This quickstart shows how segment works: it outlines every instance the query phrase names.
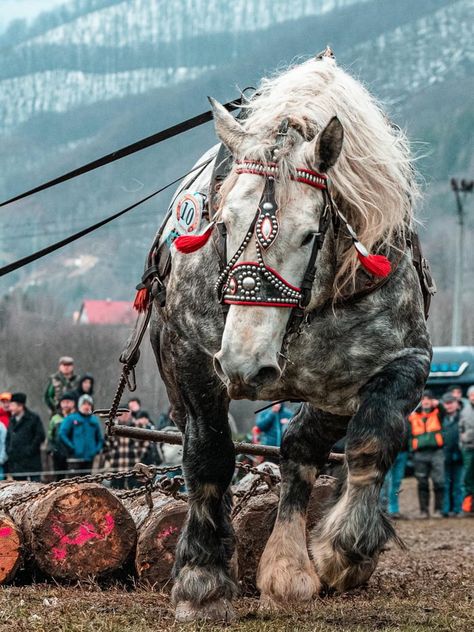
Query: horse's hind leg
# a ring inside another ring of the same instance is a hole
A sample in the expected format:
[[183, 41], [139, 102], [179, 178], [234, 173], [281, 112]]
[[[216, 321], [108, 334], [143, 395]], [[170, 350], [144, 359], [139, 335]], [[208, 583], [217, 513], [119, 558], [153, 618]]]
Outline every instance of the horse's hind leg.
[[281, 449], [281, 469], [282, 481], [279, 507], [276, 522], [259, 564], [257, 580], [257, 584], [261, 592], [261, 606], [265, 608], [296, 602], [308, 601], [319, 591], [320, 583], [309, 557], [306, 542], [306, 510], [315, 479], [326, 462], [331, 446], [344, 434], [349, 419], [326, 414], [305, 404], [296, 416], [291, 420], [283, 438]]
[[429, 358], [410, 357], [394, 361], [367, 383], [360, 392], [361, 405], [348, 427], [346, 448], [347, 478], [342, 495], [318, 528], [311, 546], [311, 550], [319, 576], [324, 583], [340, 591], [347, 590], [366, 582], [375, 569], [379, 554], [388, 539], [396, 536], [392, 526], [380, 508], [379, 495], [384, 478], [402, 445], [405, 430], [404, 419], [414, 408], [419, 401], [429, 367]]
[[237, 594], [237, 587], [230, 569], [230, 562], [234, 549], [235, 539], [230, 519], [231, 499], [229, 488], [235, 467], [235, 453], [228, 422], [228, 398], [206, 357], [188, 356], [180, 361], [179, 353], [174, 349], [174, 357], [180, 363], [178, 375], [186, 387], [180, 387], [179, 399], [186, 414], [183, 460], [183, 468], [189, 499], [188, 515], [177, 546], [174, 570], [174, 585], [172, 591], [172, 600], [176, 607], [176, 619], [181, 622], [200, 620], [218, 620], [228, 622], [235, 617], [230, 600]]

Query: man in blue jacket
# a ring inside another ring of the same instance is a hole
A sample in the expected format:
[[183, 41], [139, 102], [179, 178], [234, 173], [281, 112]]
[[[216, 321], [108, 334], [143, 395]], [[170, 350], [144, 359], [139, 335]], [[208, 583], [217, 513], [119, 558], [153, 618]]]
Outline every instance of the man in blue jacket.
[[78, 469], [91, 470], [94, 457], [102, 450], [103, 444], [103, 437], [100, 422], [96, 416], [92, 414], [93, 408], [93, 400], [89, 395], [85, 394], [80, 397], [78, 404], [78, 411], [71, 414], [62, 421], [59, 431], [59, 440], [69, 449], [70, 453], [68, 461], [70, 469]]
[[284, 407], [282, 403], [274, 403], [270, 410], [266, 410], [259, 414], [256, 419], [256, 425], [261, 432], [260, 438], [260, 443], [263, 445], [280, 446], [281, 444], [282, 437], [286, 429], [287, 425], [293, 414], [290, 410]]

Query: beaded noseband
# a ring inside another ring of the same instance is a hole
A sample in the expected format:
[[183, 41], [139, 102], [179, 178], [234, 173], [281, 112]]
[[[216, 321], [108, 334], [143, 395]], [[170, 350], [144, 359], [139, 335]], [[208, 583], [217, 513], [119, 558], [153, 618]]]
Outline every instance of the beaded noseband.
[[[265, 187], [255, 216], [240, 246], [220, 274], [216, 286], [221, 302], [228, 305], [234, 304], [273, 307], [298, 308], [302, 311], [308, 305], [315, 276], [315, 265], [317, 254], [322, 246], [329, 221], [329, 212], [327, 184], [327, 176], [307, 169], [299, 168], [290, 176], [292, 180], [303, 183], [323, 191], [326, 203], [320, 222], [319, 231], [314, 234], [312, 251], [301, 287], [297, 287], [288, 282], [275, 270], [265, 263], [263, 255], [274, 243], [279, 230], [278, 209], [275, 197], [275, 180], [279, 174], [278, 164], [271, 162], [267, 163], [249, 160], [238, 161], [236, 170], [237, 174], [248, 173], [265, 177]], [[253, 236], [255, 237], [257, 261], [237, 263]]]

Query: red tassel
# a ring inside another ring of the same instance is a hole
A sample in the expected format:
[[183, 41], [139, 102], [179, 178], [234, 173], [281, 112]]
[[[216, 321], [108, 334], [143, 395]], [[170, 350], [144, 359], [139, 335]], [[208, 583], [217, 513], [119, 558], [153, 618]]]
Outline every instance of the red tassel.
[[358, 257], [361, 264], [367, 271], [375, 276], [382, 277], [387, 277], [391, 270], [391, 263], [385, 256], [381, 255], [370, 255], [365, 256], [358, 251], [357, 250]]
[[149, 292], [147, 288], [143, 287], [137, 291], [133, 306], [135, 310], [136, 310], [140, 313], [146, 311], [148, 307], [149, 299]]
[[211, 223], [203, 234], [199, 235], [183, 235], [178, 237], [174, 242], [175, 247], [178, 251], [186, 254], [194, 252], [198, 250], [206, 244], [212, 232], [215, 223]]

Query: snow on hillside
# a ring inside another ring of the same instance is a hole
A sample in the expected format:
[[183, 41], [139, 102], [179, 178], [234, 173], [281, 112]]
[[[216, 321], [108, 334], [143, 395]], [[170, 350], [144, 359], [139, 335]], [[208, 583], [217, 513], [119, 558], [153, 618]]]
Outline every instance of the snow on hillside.
[[117, 73], [101, 74], [59, 70], [37, 73], [17, 78], [0, 81], [0, 120], [4, 129], [11, 128], [26, 121], [35, 114], [43, 112], [64, 112], [79, 106], [145, 92], [155, 88], [168, 86], [187, 80], [191, 80], [212, 69], [212, 67], [198, 66], [200, 67], [160, 68], [147, 68]]
[[22, 45], [29, 46], [33, 44], [66, 44], [104, 46], [127, 46], [148, 43], [171, 42], [197, 36], [225, 32], [236, 33], [244, 31], [250, 32], [267, 28], [272, 25], [312, 15], [321, 15], [330, 11], [363, 2], [368, 0], [263, 0], [234, 0], [230, 3], [219, 0], [126, 0], [96, 12], [89, 13], [29, 41]]
[[353, 48], [351, 55], [377, 92], [394, 100], [403, 99], [408, 93], [412, 93], [450, 78], [461, 78], [471, 73], [474, 60], [474, 39], [473, 35], [474, 13], [474, 3], [470, 0], [459, 0], [429, 15], [386, 33], [371, 41], [365, 42]]

